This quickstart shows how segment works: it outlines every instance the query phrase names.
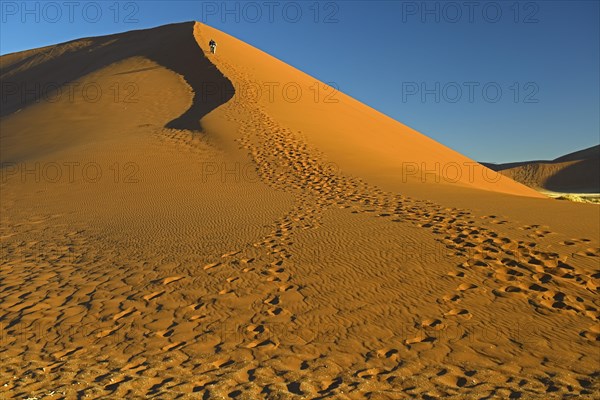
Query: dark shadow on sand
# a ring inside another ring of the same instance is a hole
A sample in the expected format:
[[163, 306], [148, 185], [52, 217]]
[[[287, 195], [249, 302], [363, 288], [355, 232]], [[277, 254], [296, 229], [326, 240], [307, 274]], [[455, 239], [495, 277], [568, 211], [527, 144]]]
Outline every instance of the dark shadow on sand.
[[[182, 76], [194, 91], [193, 103], [189, 109], [166, 125], [168, 128], [192, 130], [198, 131], [202, 130], [200, 119], [214, 109], [230, 100], [234, 94], [233, 85], [206, 56], [194, 38], [194, 22], [188, 22], [147, 29], [81, 40], [92, 41], [88, 46], [73, 46], [77, 41], [68, 42], [57, 46], [64, 46], [66, 51], [58, 56], [44, 60], [44, 55], [51, 55], [51, 51], [47, 48], [7, 66], [6, 56], [0, 57], [0, 80], [2, 95], [0, 101], [0, 116], [4, 117], [42, 100], [42, 96], [47, 95], [43, 88], [60, 87], [79, 80], [86, 75], [120, 61], [133, 57], [145, 57]], [[42, 61], [21, 72], [19, 68], [37, 59]], [[27, 95], [23, 97], [23, 88], [29, 89]], [[16, 90], [17, 94], [11, 95]]]

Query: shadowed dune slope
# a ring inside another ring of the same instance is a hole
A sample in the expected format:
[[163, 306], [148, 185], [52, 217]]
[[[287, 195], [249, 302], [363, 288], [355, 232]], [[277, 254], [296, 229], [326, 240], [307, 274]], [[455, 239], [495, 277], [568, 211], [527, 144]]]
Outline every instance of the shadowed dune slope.
[[[195, 95], [192, 106], [183, 114], [168, 123], [168, 128], [200, 130], [199, 120], [206, 114], [229, 99], [233, 94], [232, 86], [206, 57], [198, 47], [191, 34], [194, 24], [186, 23], [161, 26], [153, 29], [133, 31], [120, 34], [77, 40], [58, 45], [3, 56], [0, 60], [1, 76], [4, 92], [1, 115], [5, 116], [44, 99], [53, 97], [52, 89], [77, 81], [84, 76], [123, 60], [134, 57], [144, 57], [182, 76], [192, 88]], [[217, 86], [224, 89], [218, 96], [204, 89], [211, 86]], [[119, 73], [124, 75], [139, 72], [133, 70]]]
[[532, 161], [502, 164], [485, 164], [490, 168], [496, 171], [500, 171], [503, 175], [536, 189], [544, 189], [557, 192], [576, 193], [600, 193], [600, 144], [589, 148], [562, 156], [550, 161]]

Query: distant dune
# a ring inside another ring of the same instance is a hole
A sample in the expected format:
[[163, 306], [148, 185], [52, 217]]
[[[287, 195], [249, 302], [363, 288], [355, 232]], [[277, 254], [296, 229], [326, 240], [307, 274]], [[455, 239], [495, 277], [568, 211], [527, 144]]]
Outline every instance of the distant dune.
[[556, 192], [571, 193], [600, 193], [600, 144], [589, 148], [562, 156], [550, 161], [530, 161], [514, 163], [500, 164], [483, 163], [489, 168], [500, 172], [504, 175], [514, 180], [536, 189], [543, 189]]
[[[0, 340], [0, 398], [235, 398], [239, 399], [484, 398], [594, 398], [600, 387], [598, 379], [600, 206], [550, 200], [535, 190], [495, 172], [413, 130], [250, 45], [203, 24], [191, 22], [68, 42], [0, 57], [2, 104], [0, 119]], [[357, 70], [357, 80], [378, 72]], [[212, 55], [207, 42], [217, 41], [217, 53]], [[578, 157], [560, 163], [582, 163]]]

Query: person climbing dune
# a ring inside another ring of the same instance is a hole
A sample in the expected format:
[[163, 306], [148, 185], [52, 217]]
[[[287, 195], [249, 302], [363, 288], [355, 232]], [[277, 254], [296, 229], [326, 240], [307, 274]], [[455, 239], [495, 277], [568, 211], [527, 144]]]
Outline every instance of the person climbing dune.
[[209, 43], [210, 50], [212, 54], [216, 54], [216, 48], [217, 44], [212, 38]]

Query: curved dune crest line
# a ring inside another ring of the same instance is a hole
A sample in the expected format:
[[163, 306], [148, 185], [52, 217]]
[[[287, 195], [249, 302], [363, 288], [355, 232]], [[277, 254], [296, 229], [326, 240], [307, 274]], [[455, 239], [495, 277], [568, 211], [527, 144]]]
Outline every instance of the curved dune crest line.
[[[172, 70], [182, 75], [195, 92], [191, 107], [182, 115], [168, 123], [166, 127], [175, 129], [202, 130], [200, 119], [214, 109], [230, 100], [234, 94], [234, 89], [232, 84], [206, 56], [195, 40], [193, 33], [194, 23], [185, 23], [185, 34], [175, 47], [171, 44], [165, 46], [165, 51], [154, 54], [154, 60]], [[221, 88], [220, 92], [214, 88]]]
[[[163, 26], [151, 29], [132, 31], [120, 34], [77, 40], [60, 45], [7, 55], [0, 57], [1, 79], [6, 87], [18, 88], [25, 84], [27, 88], [44, 87], [49, 82], [61, 86], [77, 81], [83, 77], [110, 65], [132, 57], [145, 57], [182, 76], [191, 87], [194, 93], [193, 101], [189, 109], [166, 125], [166, 128], [194, 130], [202, 130], [200, 119], [208, 113], [233, 97], [233, 86], [207, 58], [196, 42], [193, 35], [194, 23], [190, 22]], [[25, 98], [21, 96], [8, 96], [2, 103], [1, 117], [7, 116], [25, 107], [35, 104], [45, 94], [41, 91], [34, 91]], [[215, 87], [223, 88], [218, 92], [210, 89]], [[129, 73], [140, 72], [134, 70]]]

